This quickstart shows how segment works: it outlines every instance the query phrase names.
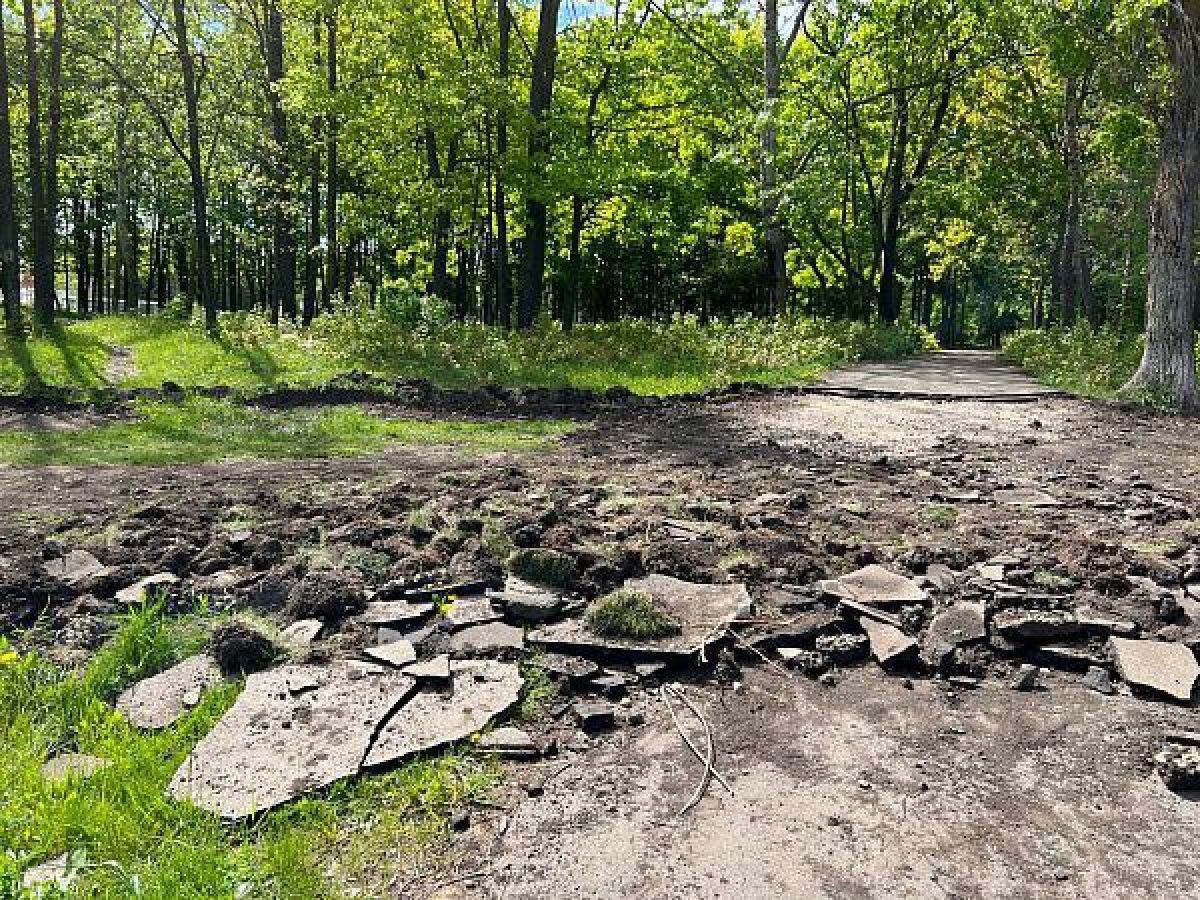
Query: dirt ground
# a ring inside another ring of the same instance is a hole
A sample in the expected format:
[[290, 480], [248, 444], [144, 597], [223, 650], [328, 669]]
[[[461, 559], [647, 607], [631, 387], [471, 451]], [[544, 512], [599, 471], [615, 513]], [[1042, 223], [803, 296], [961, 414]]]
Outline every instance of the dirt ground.
[[[483, 558], [470, 523], [494, 516], [511, 535], [532, 529], [535, 543], [573, 551], [590, 561], [582, 590], [597, 594], [626, 575], [654, 570], [698, 581], [740, 579], [768, 617], [795, 588], [875, 560], [918, 574], [934, 560], [960, 569], [1002, 553], [1022, 551], [1034, 568], [1069, 575], [1091, 603], [1156, 631], [1165, 627], [1135, 579], [1173, 566], [1200, 541], [1200, 425], [1051, 397], [1024, 403], [858, 398], [812, 394], [683, 405], [592, 416], [581, 430], [546, 452], [479, 456], [445, 448], [399, 448], [365, 459], [233, 463], [169, 469], [0, 468], [0, 575], [71, 545], [91, 546], [105, 562], [148, 574], [178, 549], [222, 563], [222, 536], [232, 527], [253, 529], [278, 543], [257, 566], [275, 572], [295, 556], [367, 547], [388, 554], [395, 574], [433, 565], [466, 570]], [[449, 864], [367, 889], [367, 895], [462, 897], [1176, 897], [1200, 895], [1200, 875], [1191, 859], [1200, 836], [1200, 806], [1163, 786], [1148, 762], [1166, 728], [1200, 729], [1196, 709], [1121, 694], [1109, 698], [1089, 690], [1070, 672], [1047, 672], [1034, 693], [1007, 687], [1017, 659], [996, 651], [973, 662], [974, 689], [939, 678], [890, 676], [869, 664], [837, 671], [824, 683], [745, 660], [736, 686], [684, 676], [685, 690], [711, 722], [720, 770], [734, 795], [713, 784], [694, 811], [678, 815], [701, 774], [654, 690], [634, 693], [646, 723], [567, 742], [557, 759], [515, 766], [496, 807], [479, 809], [449, 850]], [[1033, 486], [1053, 495], [1060, 505], [1034, 508], [996, 503], [994, 491]], [[70, 642], [78, 600], [42, 613], [49, 639]], [[664, 533], [664, 523], [691, 520], [705, 536], [686, 544]], [[415, 508], [434, 512], [433, 536], [399, 525]], [[460, 521], [468, 536], [445, 537]], [[521, 788], [545, 780], [544, 794]]]

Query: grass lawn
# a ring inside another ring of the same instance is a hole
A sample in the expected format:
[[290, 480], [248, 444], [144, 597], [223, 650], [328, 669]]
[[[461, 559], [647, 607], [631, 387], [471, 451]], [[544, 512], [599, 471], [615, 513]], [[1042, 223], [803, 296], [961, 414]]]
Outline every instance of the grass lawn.
[[[67, 854], [76, 879], [69, 896], [113, 898], [336, 898], [348, 884], [384, 886], [414, 855], [431, 851], [447, 832], [447, 812], [489, 792], [499, 776], [491, 764], [462, 751], [416, 761], [388, 774], [350, 780], [321, 796], [301, 800], [250, 825], [229, 827], [207, 812], [167, 797], [164, 787], [190, 750], [234, 701], [241, 685], [231, 682], [209, 690], [199, 705], [174, 726], [153, 735], [133, 728], [109, 705], [122, 688], [197, 650], [205, 634], [201, 616], [169, 621], [150, 604], [121, 619], [115, 635], [80, 672], [65, 671], [34, 653], [19, 654], [0, 642], [0, 898], [20, 897], [21, 874], [32, 865]], [[90, 753], [112, 763], [89, 778], [52, 783], [42, 778], [39, 768], [48, 757], [67, 752]]]
[[472, 451], [535, 450], [574, 428], [570, 423], [546, 420], [482, 421], [387, 419], [350, 406], [312, 410], [264, 411], [233, 402], [194, 397], [178, 402], [141, 402], [136, 420], [71, 430], [29, 431], [0, 431], [0, 462], [21, 465], [92, 465], [115, 464], [156, 465], [209, 462], [242, 458], [297, 458], [352, 457], [379, 451], [389, 444], [453, 444]]
[[658, 323], [636, 320], [580, 326], [568, 332], [545, 322], [529, 332], [517, 333], [471, 323], [397, 323], [369, 310], [324, 315], [306, 332], [290, 326], [273, 327], [254, 314], [222, 315], [220, 336], [212, 340], [198, 325], [170, 316], [112, 316], [65, 324], [23, 341], [7, 340], [0, 348], [0, 392], [30, 391], [45, 386], [84, 388], [158, 386], [168, 380], [186, 387], [224, 385], [252, 392], [285, 385], [303, 386], [321, 383], [341, 372], [361, 370], [383, 375], [427, 378], [445, 387], [470, 387], [488, 383], [512, 386], [565, 386], [601, 390], [619, 385], [641, 394], [665, 395], [704, 390], [741, 380], [781, 384], [810, 382], [828, 368], [858, 359], [902, 356], [931, 348], [929, 335], [910, 326], [884, 327], [851, 322], [812, 320], [746, 320], [702, 326], [693, 320]]

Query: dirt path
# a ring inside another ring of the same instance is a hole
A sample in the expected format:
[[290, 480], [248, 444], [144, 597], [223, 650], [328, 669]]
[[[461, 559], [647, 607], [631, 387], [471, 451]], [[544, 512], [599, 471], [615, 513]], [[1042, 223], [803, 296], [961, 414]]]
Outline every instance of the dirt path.
[[[908, 397], [865, 399], [817, 394], [603, 415], [547, 453], [470, 456], [451, 448], [398, 448], [371, 459], [238, 463], [173, 469], [0, 469], [0, 556], [46, 555], [62, 543], [89, 543], [106, 562], [153, 569], [178, 546], [203, 559], [235, 520], [280, 540], [285, 552], [336, 553], [355, 542], [387, 550], [402, 566], [470, 563], [471, 546], [414, 542], [399, 523], [412, 508], [432, 509], [447, 522], [494, 513], [513, 534], [534, 527], [541, 544], [612, 559], [630, 549], [643, 568], [700, 581], [736, 578], [768, 613], [791, 588], [874, 560], [916, 572], [932, 560], [962, 568], [1002, 553], [1021, 552], [1036, 571], [1069, 573], [1091, 601], [1176, 639], [1200, 639], [1194, 625], [1164, 625], [1130, 579], [1174, 565], [1187, 547], [1200, 547], [1200, 462], [1195, 425], [1052, 397], [1024, 403], [944, 402]], [[944, 680], [886, 677], [872, 665], [838, 672], [832, 686], [746, 666], [741, 690], [722, 693], [708, 681], [686, 689], [712, 720], [719, 768], [736, 792], [729, 798], [715, 784], [693, 814], [676, 815], [700, 775], [653, 691], [636, 690], [633, 707], [646, 721], [587, 741], [552, 715], [531, 730], [567, 734], [559, 759], [513, 768], [503, 811], [476, 809], [470, 829], [454, 838], [447, 869], [387, 877], [367, 895], [462, 897], [1145, 897], [1197, 895], [1200, 879], [1191, 857], [1200, 836], [1200, 807], [1164, 788], [1148, 764], [1166, 727], [1200, 728], [1197, 710], [1087, 690], [1071, 672], [1047, 673], [1037, 693], [1010, 691], [1012, 658], [983, 656], [972, 671], [981, 687], [957, 690]], [[1031, 486], [1050, 494], [1057, 504], [1033, 509], [1000, 503], [1000, 491]], [[681, 517], [702, 525], [705, 538], [682, 544], [663, 529]], [[987, 359], [953, 358], [952, 368], [982, 366], [979, 383], [999, 384]], [[929, 371], [922, 359], [887, 376], [904, 385]], [[996, 389], [1008, 399], [1030, 388], [1009, 371]], [[879, 384], [878, 366], [837, 376]], [[530, 796], [518, 785], [552, 775], [541, 796]], [[770, 498], [789, 494], [805, 500], [785, 507]]]

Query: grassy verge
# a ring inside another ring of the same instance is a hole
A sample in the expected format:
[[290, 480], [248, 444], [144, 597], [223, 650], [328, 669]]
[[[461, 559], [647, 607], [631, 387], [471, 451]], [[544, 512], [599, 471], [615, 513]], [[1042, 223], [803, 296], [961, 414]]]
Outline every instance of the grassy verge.
[[[1118, 392], [1138, 368], [1143, 350], [1143, 336], [1139, 333], [1124, 333], [1105, 328], [1094, 332], [1085, 326], [1070, 329], [1024, 330], [1009, 337], [1004, 346], [1004, 353], [1032, 373], [1039, 381], [1082, 396], [1106, 400], [1116, 399]], [[1149, 405], [1158, 406], [1153, 397], [1143, 399]]]
[[[496, 781], [495, 769], [472, 757], [457, 753], [412, 763], [390, 774], [345, 782], [323, 797], [304, 799], [249, 826], [230, 827], [192, 805], [171, 800], [163, 791], [178, 765], [235, 699], [240, 686], [232, 682], [209, 691], [198, 706], [173, 727], [152, 735], [130, 727], [108, 704], [121, 688], [196, 649], [196, 629], [172, 625], [151, 605], [123, 619], [115, 636], [81, 673], [61, 670], [35, 654], [19, 654], [0, 646], [0, 897], [20, 897], [21, 872], [38, 863], [67, 853], [77, 876], [70, 896], [170, 898], [327, 898], [350, 886], [381, 888], [416, 853], [425, 852], [446, 833], [446, 812], [486, 793]], [[50, 783], [41, 778], [40, 767], [49, 756], [76, 750], [109, 760], [112, 764], [89, 778]]]
[[[221, 337], [211, 340], [198, 325], [172, 316], [111, 316], [65, 325], [20, 342], [8, 341], [0, 350], [0, 390], [11, 392], [53, 386], [85, 388], [155, 386], [169, 380], [186, 387], [223, 385], [250, 390], [321, 383], [337, 373], [355, 369], [386, 375], [428, 378], [442, 386], [470, 387], [488, 383], [515, 386], [569, 386], [597, 390], [620, 386], [641, 394], [665, 395], [704, 390], [739, 380], [781, 384], [810, 382], [828, 368], [862, 358], [890, 358], [931, 349], [928, 333], [906, 326], [888, 327], [822, 320], [746, 320], [702, 326], [690, 318], [665, 324], [636, 320], [580, 326], [567, 333], [547, 322], [528, 332], [515, 333], [475, 324], [440, 321], [397, 322], [369, 309], [323, 316], [309, 331], [272, 327], [257, 315], [231, 314], [221, 317]], [[128, 352], [128, 362], [108, 367], [109, 355], [120, 348]]]
[[537, 449], [574, 427], [565, 422], [537, 420], [483, 422], [450, 420], [428, 421], [379, 418], [356, 407], [338, 407], [315, 410], [263, 411], [227, 401], [192, 398], [179, 402], [141, 402], [136, 420], [73, 430], [27, 431], [0, 431], [0, 462], [21, 465], [92, 465], [115, 464], [154, 465], [206, 462], [243, 458], [303, 458], [348, 457], [373, 453], [390, 444], [453, 444], [477, 451]]

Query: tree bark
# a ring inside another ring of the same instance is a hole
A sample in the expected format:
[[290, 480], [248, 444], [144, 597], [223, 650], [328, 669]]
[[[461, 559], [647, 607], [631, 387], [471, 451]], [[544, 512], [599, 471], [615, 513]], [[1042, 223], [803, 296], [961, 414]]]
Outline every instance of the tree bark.
[[[321, 115], [313, 115], [311, 126], [312, 151], [309, 166], [309, 198], [307, 244], [304, 256], [304, 287], [302, 309], [302, 324], [306, 327], [311, 324], [316, 314], [318, 277], [321, 267], [321, 187], [322, 159], [321, 155], [322, 123]], [[323, 69], [321, 17], [319, 11], [314, 18], [313, 27], [314, 55], [313, 60], [314, 68], [318, 73]]]
[[1089, 265], [1082, 227], [1083, 151], [1080, 130], [1083, 105], [1087, 88], [1087, 77], [1068, 76], [1064, 87], [1063, 142], [1063, 159], [1067, 183], [1067, 198], [1059, 264], [1060, 284], [1061, 320], [1064, 325], [1073, 325], [1081, 309], [1086, 313], [1094, 324], [1098, 324], [1094, 307]]
[[9, 76], [7, 58], [5, 19], [4, 9], [0, 8], [0, 290], [3, 294], [6, 328], [9, 334], [23, 333], [20, 299], [20, 268], [18, 248], [18, 233], [15, 215], [15, 185], [12, 155], [12, 130], [9, 106]]
[[282, 15], [277, 0], [265, 0], [265, 15], [264, 52], [267, 74], [272, 143], [271, 169], [275, 185], [272, 237], [274, 263], [272, 285], [272, 318], [277, 321], [279, 311], [292, 322], [296, 317], [296, 248], [292, 214], [291, 170], [287, 140], [287, 120], [281, 94], [281, 87], [284, 76], [284, 44]]
[[1200, 190], [1200, 0], [1171, 0], [1160, 23], [1172, 71], [1171, 93], [1161, 130], [1158, 175], [1151, 203], [1149, 229], [1147, 320], [1144, 355], [1137, 371], [1123, 389], [1126, 394], [1151, 392], [1187, 412], [1200, 412], [1196, 381], [1195, 330], [1197, 274], [1195, 255], [1195, 231]]
[[174, 22], [177, 48], [182, 74], [188, 137], [188, 159], [195, 233], [195, 252], [196, 290], [204, 309], [206, 330], [214, 335], [218, 328], [216, 298], [214, 287], [212, 253], [200, 142], [198, 100], [195, 70], [187, 28], [185, 0], [173, 0]]
[[[502, 107], [497, 120], [495, 191], [496, 247], [495, 266], [497, 317], [499, 324], [506, 329], [511, 326], [512, 290], [508, 229], [508, 215], [505, 182], [508, 148], [508, 120], [506, 108]], [[497, 0], [498, 13], [499, 73], [502, 88], [506, 93], [510, 67], [511, 16], [507, 0]]]
[[325, 273], [322, 284], [322, 307], [326, 310], [330, 308], [339, 283], [340, 274], [337, 223], [339, 191], [338, 132], [338, 119], [336, 111], [336, 97], [338, 88], [337, 43], [337, 22], [336, 13], [332, 12], [326, 16], [327, 64], [327, 85], [331, 106], [326, 125], [326, 150]]
[[536, 49], [533, 58], [529, 100], [531, 120], [528, 148], [533, 185], [525, 201], [526, 225], [522, 257], [521, 280], [517, 322], [518, 329], [526, 329], [532, 326], [539, 312], [545, 285], [545, 270], [547, 247], [547, 207], [541, 193], [545, 191], [546, 162], [551, 149], [550, 137], [545, 119], [551, 105], [557, 57], [558, 18], [561, 0], [541, 0]]
[[[130, 214], [128, 156], [126, 147], [127, 136], [128, 93], [124, 77], [118, 77], [117, 82], [117, 101], [115, 113], [114, 145], [115, 165], [115, 222], [116, 266], [115, 279], [120, 304], [124, 307], [128, 305], [130, 292], [137, 293], [139, 279], [137, 261], [133, 251], [130, 235]], [[119, 67], [123, 66], [124, 52], [124, 0], [116, 0], [114, 12], [114, 64]]]
[[760, 134], [761, 209], [767, 285], [767, 314], [773, 316], [785, 309], [788, 289], [786, 234], [779, 219], [780, 202], [777, 169], [778, 141], [775, 114], [780, 94], [781, 76], [781, 57], [778, 0], [766, 0], [764, 10], [764, 104]]
[[28, 170], [31, 200], [30, 230], [32, 247], [34, 286], [34, 315], [39, 324], [48, 325], [53, 322], [56, 309], [53, 246], [47, 237], [53, 228], [47, 209], [44, 149], [42, 144], [39, 72], [40, 65], [37, 50], [37, 29], [33, 0], [23, 0], [26, 66]]

